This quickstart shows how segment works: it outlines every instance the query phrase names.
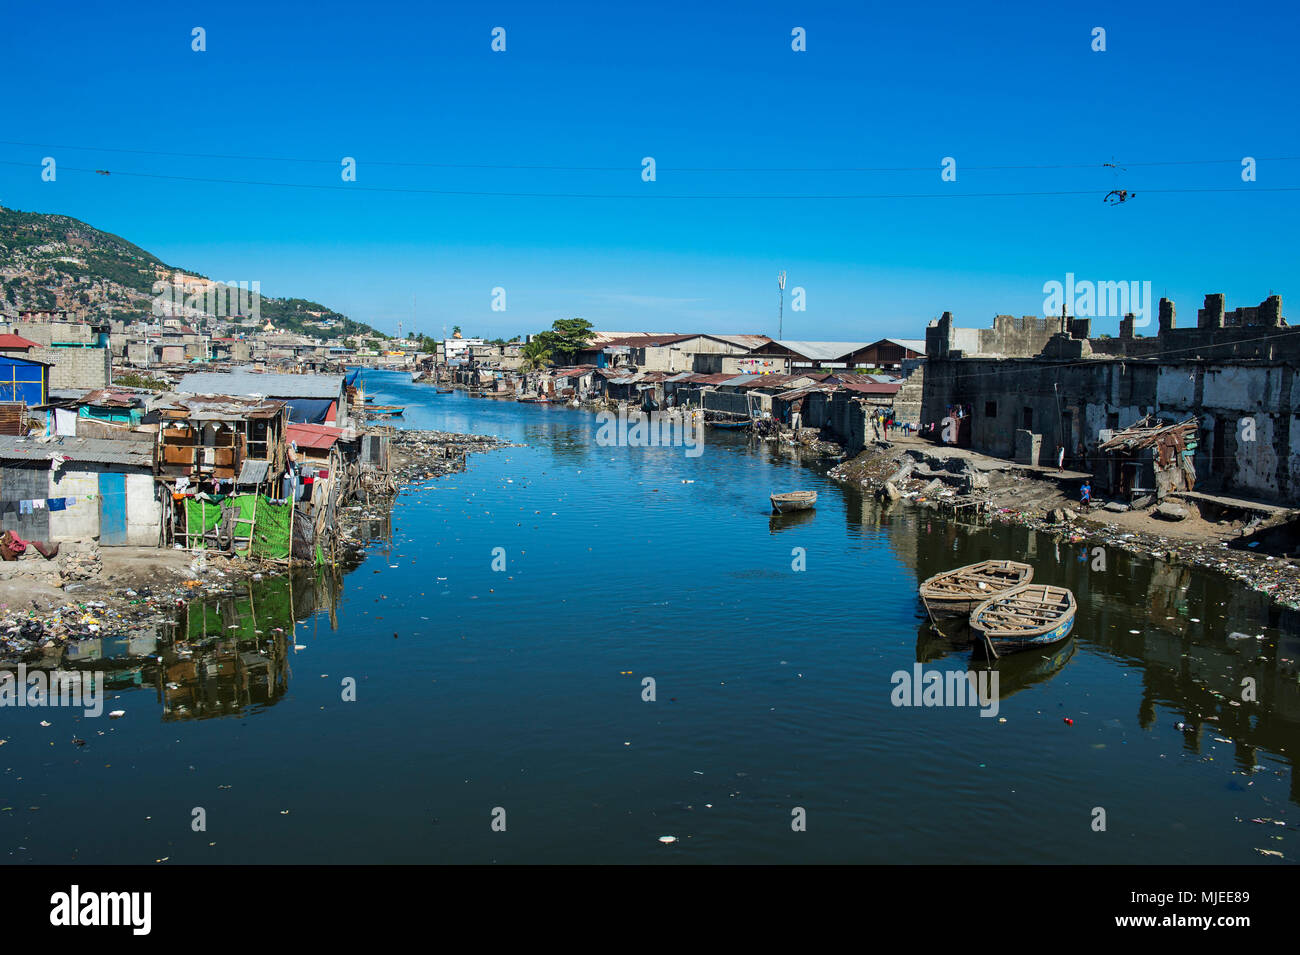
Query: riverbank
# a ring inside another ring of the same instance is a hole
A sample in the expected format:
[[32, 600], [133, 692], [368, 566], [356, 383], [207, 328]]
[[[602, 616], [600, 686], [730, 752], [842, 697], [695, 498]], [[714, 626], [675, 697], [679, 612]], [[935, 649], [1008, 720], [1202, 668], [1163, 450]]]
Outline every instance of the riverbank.
[[1157, 516], [1155, 509], [1135, 510], [1097, 500], [1090, 509], [1080, 508], [1077, 487], [1087, 474], [1019, 465], [964, 449], [941, 446], [913, 437], [901, 437], [877, 444], [831, 470], [830, 477], [841, 483], [856, 485], [883, 498], [923, 508], [973, 516], [979, 514], [1004, 523], [1020, 525], [1059, 536], [1072, 543], [1088, 542], [1173, 562], [1200, 566], [1223, 574], [1291, 609], [1300, 608], [1300, 556], [1258, 553], [1229, 546], [1287, 521], [1288, 513], [1249, 516], [1227, 509], [1207, 506], [1206, 511], [1222, 511], [1222, 515], [1206, 514], [1194, 499], [1177, 501], [1181, 519], [1170, 520]]
[[[0, 660], [57, 666], [70, 642], [122, 633], [157, 630], [189, 601], [227, 595], [244, 582], [289, 574], [291, 564], [203, 551], [141, 547], [101, 547], [94, 541], [62, 542], [58, 555], [47, 561], [32, 549], [20, 560], [0, 562]], [[339, 507], [339, 567], [345, 570], [359, 563], [371, 538], [366, 527], [389, 514], [398, 496], [413, 491], [419, 482], [465, 471], [468, 454], [513, 446], [494, 437], [438, 431], [403, 431], [386, 426], [369, 431], [390, 434], [389, 483], [384, 491]]]

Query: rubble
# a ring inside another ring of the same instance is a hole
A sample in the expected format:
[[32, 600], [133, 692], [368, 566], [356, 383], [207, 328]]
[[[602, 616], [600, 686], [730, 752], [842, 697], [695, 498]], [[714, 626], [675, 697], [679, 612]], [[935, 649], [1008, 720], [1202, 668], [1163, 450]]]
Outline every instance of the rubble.
[[384, 427], [369, 429], [374, 433], [386, 433], [390, 435], [390, 471], [397, 483], [409, 485], [433, 478], [464, 471], [468, 454], [521, 446], [492, 436], [435, 431], [405, 430]]
[[1188, 517], [1188, 513], [1186, 509], [1172, 502], [1163, 502], [1154, 508], [1154, 515], [1162, 519], [1172, 521], [1180, 521], [1184, 520]]
[[[1202, 567], [1225, 575], [1289, 608], [1300, 609], [1300, 550], [1289, 556], [1270, 555], [1232, 543], [1255, 528], [1256, 522], [1237, 528], [1223, 522], [1203, 532], [1204, 523], [1193, 505], [1168, 501], [1159, 506], [1169, 515], [1181, 513], [1182, 517], [1163, 517], [1179, 526], [1178, 537], [1165, 536], [1156, 530], [1137, 532], [1114, 523], [1115, 518], [1131, 520], [1132, 510], [1127, 504], [1111, 502], [1079, 512], [1062, 505], [1060, 489], [1049, 476], [1036, 476], [1010, 465], [974, 464], [968, 451], [959, 456], [943, 456], [941, 448], [884, 446], [868, 450], [828, 471], [831, 479], [858, 486], [875, 495], [883, 493], [888, 479], [899, 471], [906, 456], [924, 461], [927, 467], [915, 466], [909, 478], [893, 489], [904, 503], [952, 512], [967, 506], [1000, 522], [1018, 524], [1072, 543], [1100, 544], [1144, 557]], [[954, 470], [959, 474], [986, 473], [990, 486], [975, 493], [957, 490], [967, 482], [953, 484]], [[1199, 526], [1185, 529], [1196, 516]]]

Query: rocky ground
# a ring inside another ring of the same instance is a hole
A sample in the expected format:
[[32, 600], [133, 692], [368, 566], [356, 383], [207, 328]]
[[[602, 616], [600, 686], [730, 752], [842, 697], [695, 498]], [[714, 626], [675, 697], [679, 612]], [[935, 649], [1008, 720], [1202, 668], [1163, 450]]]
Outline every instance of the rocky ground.
[[942, 511], [986, 514], [997, 520], [1060, 535], [1072, 542], [1089, 541], [1170, 561], [1197, 565], [1221, 572], [1291, 608], [1300, 608], [1300, 552], [1284, 548], [1268, 553], [1229, 547], [1248, 534], [1255, 541], [1261, 533], [1292, 519], [1296, 515], [1248, 516], [1244, 511], [1235, 519], [1208, 519], [1194, 502], [1184, 500], [1134, 510], [1116, 502], [1097, 501], [1090, 509], [1078, 504], [1077, 486], [1086, 475], [1022, 466], [962, 449], [940, 447], [916, 438], [902, 438], [880, 443], [829, 472], [834, 479], [860, 486], [883, 498]]
[[[286, 564], [209, 553], [141, 547], [100, 548], [96, 541], [62, 542], [57, 556], [47, 561], [31, 548], [19, 561], [0, 561], [0, 661], [58, 664], [69, 642], [159, 626], [188, 601], [232, 593], [236, 584], [286, 572]], [[442, 432], [376, 430], [392, 431], [389, 480], [377, 495], [374, 487], [368, 501], [345, 506], [340, 510], [340, 564], [346, 567], [360, 561], [367, 542], [362, 525], [383, 516], [392, 506], [393, 494], [421, 481], [464, 470], [468, 453], [512, 446], [495, 438]]]

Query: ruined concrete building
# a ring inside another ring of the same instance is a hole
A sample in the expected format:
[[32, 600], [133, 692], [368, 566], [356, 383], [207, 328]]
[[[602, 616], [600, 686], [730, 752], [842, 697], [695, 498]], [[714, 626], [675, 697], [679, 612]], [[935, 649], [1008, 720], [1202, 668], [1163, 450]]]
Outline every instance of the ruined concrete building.
[[1069, 317], [1016, 319], [999, 315], [992, 329], [957, 329], [948, 313], [927, 328], [927, 359], [920, 419], [939, 428], [948, 417], [954, 442], [980, 452], [1032, 464], [1055, 464], [1058, 447], [1064, 449], [1068, 467], [1094, 472], [1104, 488], [1108, 469], [1098, 447], [1120, 429], [1151, 414], [1179, 421], [1194, 415], [1201, 421], [1193, 455], [1198, 489], [1283, 501], [1300, 500], [1300, 383], [1294, 371], [1300, 362], [1300, 330], [1285, 323], [1280, 296], [1271, 296], [1258, 306], [1227, 310], [1223, 294], [1207, 295], [1195, 327], [1178, 329], [1174, 302], [1160, 299], [1156, 335], [1137, 337], [1133, 315], [1122, 319], [1119, 337], [1090, 337], [1090, 320]]

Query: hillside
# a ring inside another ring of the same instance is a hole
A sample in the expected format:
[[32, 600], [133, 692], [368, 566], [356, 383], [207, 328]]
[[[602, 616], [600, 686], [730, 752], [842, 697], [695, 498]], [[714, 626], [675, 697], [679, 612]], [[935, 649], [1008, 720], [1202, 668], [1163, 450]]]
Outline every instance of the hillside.
[[[168, 264], [121, 237], [97, 229], [71, 217], [19, 211], [0, 207], [0, 314], [12, 320], [24, 309], [71, 310], [93, 321], [151, 319], [154, 283], [179, 272], [198, 278], [207, 278], [200, 273]], [[279, 299], [263, 295], [260, 302], [261, 321], [271, 321], [277, 329], [299, 333], [320, 339], [370, 333], [374, 330], [318, 303], [298, 298]], [[341, 323], [325, 331], [307, 323], [332, 321]]]

